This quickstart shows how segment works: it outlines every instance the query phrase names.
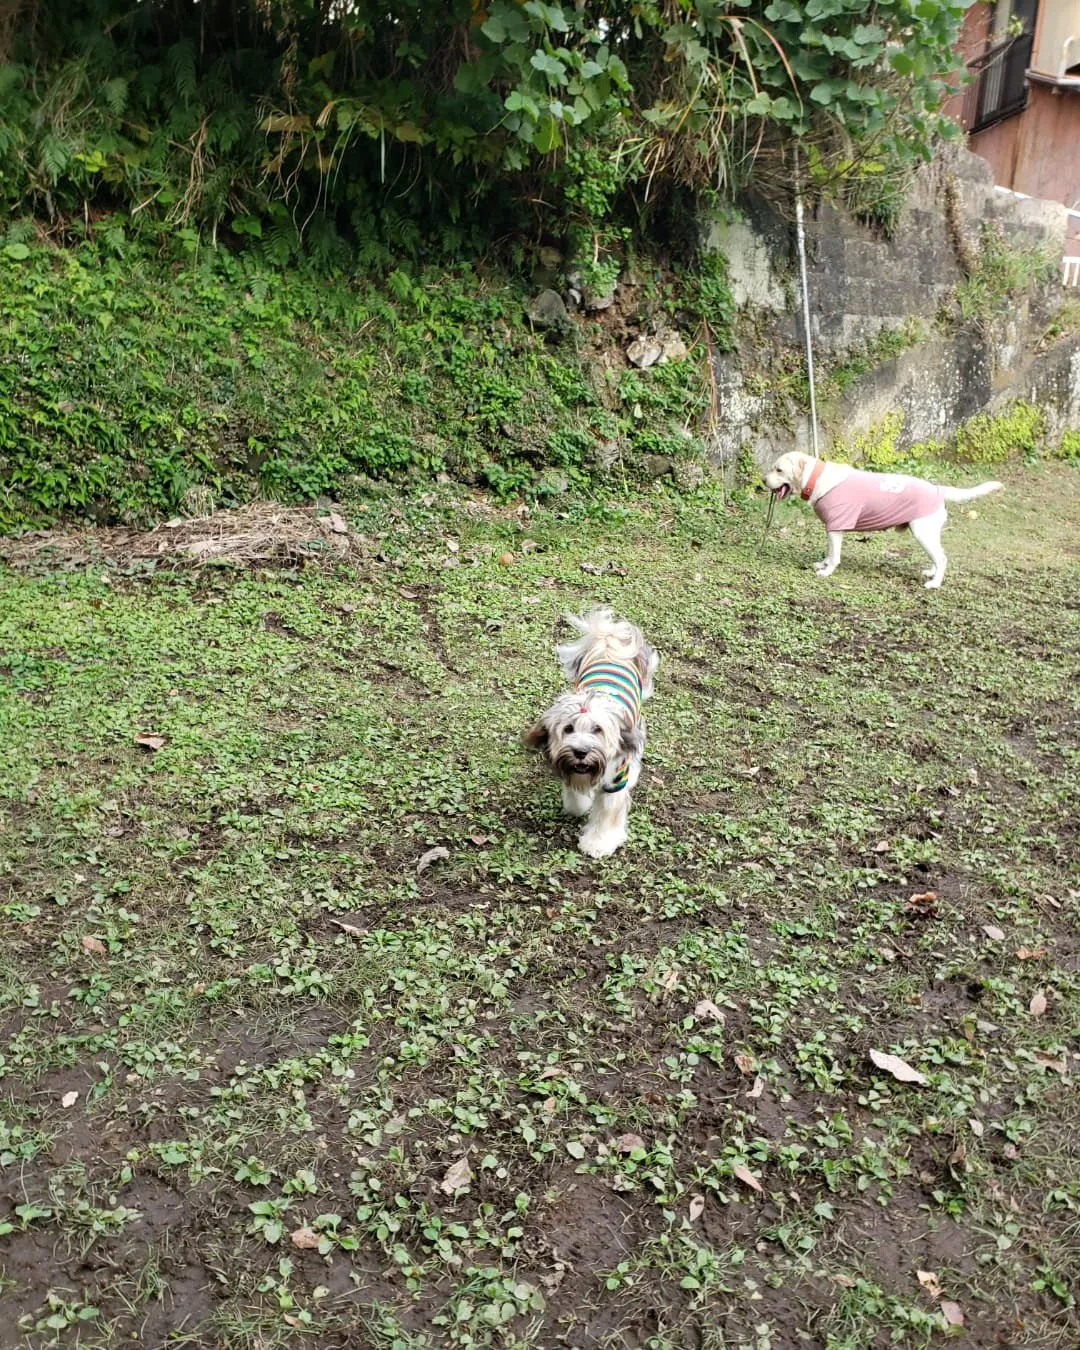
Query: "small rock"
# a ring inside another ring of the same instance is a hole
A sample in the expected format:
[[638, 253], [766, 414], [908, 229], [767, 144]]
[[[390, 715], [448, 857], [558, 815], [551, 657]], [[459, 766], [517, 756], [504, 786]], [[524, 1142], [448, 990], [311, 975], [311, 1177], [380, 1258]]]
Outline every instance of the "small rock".
[[706, 474], [704, 467], [699, 463], [691, 461], [675, 464], [675, 476], [681, 487], [692, 490], [701, 487], [705, 480]]
[[557, 496], [567, 492], [570, 485], [568, 476], [564, 473], [552, 472], [546, 472], [536, 484], [536, 490], [539, 496]]
[[652, 479], [658, 479], [675, 473], [675, 463], [670, 457], [654, 454], [644, 454], [641, 459], [642, 470], [646, 476]]
[[553, 290], [546, 289], [539, 292], [529, 305], [527, 312], [529, 320], [538, 327], [562, 331], [570, 326], [570, 319], [564, 303], [559, 294]]
[[676, 334], [667, 336], [662, 341], [662, 349], [658, 364], [684, 359], [688, 354], [688, 350], [682, 338]]
[[599, 311], [608, 309], [613, 305], [615, 298], [614, 290], [605, 294], [598, 294], [586, 287], [582, 293], [584, 308], [591, 311]]
[[653, 337], [639, 337], [627, 347], [626, 355], [631, 364], [641, 369], [646, 369], [657, 363], [663, 354], [663, 344], [657, 339]]

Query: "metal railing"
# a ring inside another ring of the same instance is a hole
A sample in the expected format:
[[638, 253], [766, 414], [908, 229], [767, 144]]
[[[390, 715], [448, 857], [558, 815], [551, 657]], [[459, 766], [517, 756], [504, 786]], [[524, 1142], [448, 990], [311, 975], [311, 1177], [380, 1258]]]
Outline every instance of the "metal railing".
[[967, 68], [974, 78], [966, 93], [963, 119], [969, 133], [977, 133], [1024, 109], [1028, 99], [1028, 89], [1025, 74], [1030, 64], [1034, 38], [1032, 33], [1023, 33], [1000, 44], [968, 64]]

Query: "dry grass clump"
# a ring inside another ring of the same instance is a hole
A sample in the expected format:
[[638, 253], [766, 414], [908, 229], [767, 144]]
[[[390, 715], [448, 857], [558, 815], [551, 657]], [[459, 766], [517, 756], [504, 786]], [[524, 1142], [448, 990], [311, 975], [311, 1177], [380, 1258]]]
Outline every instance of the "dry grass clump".
[[295, 564], [299, 563], [330, 564], [367, 558], [367, 540], [353, 531], [338, 511], [260, 501], [232, 510], [223, 510], [192, 519], [172, 519], [146, 532], [128, 527], [89, 527], [78, 530], [38, 530], [0, 542], [0, 558], [13, 567], [25, 568], [44, 562], [72, 566], [104, 562], [123, 567], [140, 562], [156, 562], [170, 566], [200, 566], [225, 562], [240, 567]]

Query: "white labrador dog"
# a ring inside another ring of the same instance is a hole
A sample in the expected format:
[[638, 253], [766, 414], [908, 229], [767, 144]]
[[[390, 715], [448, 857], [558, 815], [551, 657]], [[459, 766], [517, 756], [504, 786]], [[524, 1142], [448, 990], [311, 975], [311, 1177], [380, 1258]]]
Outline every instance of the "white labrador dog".
[[941, 586], [947, 562], [939, 537], [947, 521], [946, 503], [966, 503], [1002, 488], [998, 481], [987, 481], [967, 489], [933, 484], [907, 475], [869, 472], [795, 451], [782, 455], [762, 478], [778, 501], [795, 491], [811, 504], [827, 530], [828, 550], [826, 558], [814, 565], [819, 576], [826, 577], [836, 570], [840, 559], [844, 533], [908, 528], [931, 559], [931, 566], [923, 570], [928, 590]]

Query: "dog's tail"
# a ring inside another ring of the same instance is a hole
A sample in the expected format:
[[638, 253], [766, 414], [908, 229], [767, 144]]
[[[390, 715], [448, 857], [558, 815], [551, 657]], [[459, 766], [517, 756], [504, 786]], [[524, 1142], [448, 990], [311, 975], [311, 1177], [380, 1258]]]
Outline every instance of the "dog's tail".
[[644, 639], [640, 629], [628, 621], [615, 618], [609, 608], [596, 607], [583, 616], [565, 614], [564, 619], [582, 635], [572, 642], [557, 645], [556, 653], [567, 679], [573, 682], [577, 682], [583, 658], [600, 646], [606, 658], [637, 664], [643, 680], [643, 698], [648, 698], [652, 691], [652, 680], [658, 661], [655, 651]]
[[960, 488], [949, 486], [942, 486], [943, 497], [946, 502], [959, 504], [974, 500], [989, 494], [1002, 488], [1003, 484], [997, 481], [990, 480], [969, 488]]

